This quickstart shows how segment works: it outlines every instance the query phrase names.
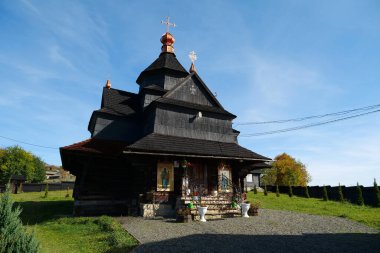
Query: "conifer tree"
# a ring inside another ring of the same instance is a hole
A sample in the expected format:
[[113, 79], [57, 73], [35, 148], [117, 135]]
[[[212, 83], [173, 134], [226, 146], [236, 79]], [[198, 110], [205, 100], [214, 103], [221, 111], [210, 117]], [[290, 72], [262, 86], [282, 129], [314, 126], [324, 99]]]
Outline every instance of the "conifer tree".
[[48, 183], [46, 183], [45, 187], [44, 198], [47, 198], [48, 196]]
[[344, 197], [341, 185], [340, 184], [339, 182], [338, 190], [338, 194], [339, 200], [340, 202], [344, 202]]
[[279, 197], [280, 197], [279, 187], [277, 183], [276, 188], [276, 196]]
[[329, 200], [326, 186], [323, 186], [323, 199], [324, 201], [328, 201]]
[[374, 205], [376, 207], [380, 207], [380, 192], [375, 178], [374, 181], [374, 198], [375, 196]]
[[289, 197], [292, 197], [293, 196], [293, 192], [292, 187], [289, 183], [289, 192], [288, 193]]
[[308, 190], [308, 186], [305, 186], [305, 196], [306, 198], [310, 198], [309, 191]]
[[356, 204], [361, 205], [359, 206], [363, 206], [364, 205], [364, 201], [362, 193], [362, 190], [360, 186], [359, 187], [359, 183], [357, 183], [356, 200]]
[[33, 235], [29, 234], [24, 227], [19, 216], [21, 212], [20, 207], [13, 208], [14, 203], [10, 196], [9, 186], [7, 186], [6, 192], [1, 195], [0, 200], [0, 253], [9, 253], [13, 252], [26, 253], [35, 253], [39, 252], [39, 244]]
[[253, 190], [254, 194], [257, 194], [257, 188], [255, 184]]
[[264, 188], [264, 195], [267, 196], [268, 194], [267, 187], [265, 183]]
[[67, 192], [65, 196], [67, 198], [71, 197], [70, 196], [69, 191], [69, 187], [67, 187]]

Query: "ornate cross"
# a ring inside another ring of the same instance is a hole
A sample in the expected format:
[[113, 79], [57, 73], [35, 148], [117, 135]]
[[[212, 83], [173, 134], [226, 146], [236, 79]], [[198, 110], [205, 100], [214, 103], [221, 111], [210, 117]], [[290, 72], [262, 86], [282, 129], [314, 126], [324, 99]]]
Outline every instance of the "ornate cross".
[[195, 51], [191, 51], [189, 54], [189, 57], [192, 63], [194, 64], [197, 59], [197, 55], [196, 55]]
[[193, 83], [190, 88], [190, 91], [192, 95], [195, 95], [196, 89]]
[[170, 18], [169, 15], [166, 19], [166, 21], [161, 21], [161, 24], [165, 24], [167, 28], [167, 32], [169, 32], [170, 26], [176, 27], [176, 24], [174, 23], [170, 23]]

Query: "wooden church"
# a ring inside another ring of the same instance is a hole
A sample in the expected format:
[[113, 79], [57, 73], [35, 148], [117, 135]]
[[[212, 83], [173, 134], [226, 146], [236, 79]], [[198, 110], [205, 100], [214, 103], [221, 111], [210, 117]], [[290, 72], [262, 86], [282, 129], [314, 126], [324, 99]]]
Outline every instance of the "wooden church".
[[142, 214], [148, 217], [150, 209], [161, 210], [166, 214], [188, 203], [192, 196], [202, 195], [204, 200], [210, 205], [210, 212], [222, 216], [231, 212], [230, 208], [233, 196], [239, 188], [232, 186], [241, 186], [247, 173], [254, 167], [271, 159], [258, 154], [240, 146], [237, 140], [239, 132], [232, 128], [232, 121], [237, 117], [225, 109], [198, 75], [193, 62], [188, 72], [178, 61], [173, 49], [174, 37], [167, 31], [161, 38], [162, 47], [159, 57], [140, 74], [136, 81], [140, 88], [138, 94], [112, 88], [108, 80], [102, 92], [101, 107], [93, 112], [89, 121], [88, 128], [92, 138], [64, 147], [60, 147], [62, 166], [76, 176], [74, 191], [74, 215], [121, 214]]

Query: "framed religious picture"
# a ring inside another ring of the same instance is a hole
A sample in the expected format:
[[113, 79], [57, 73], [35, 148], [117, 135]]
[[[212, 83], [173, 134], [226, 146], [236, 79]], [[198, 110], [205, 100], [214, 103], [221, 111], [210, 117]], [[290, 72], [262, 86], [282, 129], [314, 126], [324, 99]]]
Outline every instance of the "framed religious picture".
[[218, 176], [219, 180], [218, 189], [220, 192], [231, 192], [232, 190], [232, 175], [231, 168], [230, 166], [223, 163], [221, 163], [218, 167]]
[[174, 170], [173, 163], [171, 162], [159, 162], [157, 166], [157, 191], [174, 191]]

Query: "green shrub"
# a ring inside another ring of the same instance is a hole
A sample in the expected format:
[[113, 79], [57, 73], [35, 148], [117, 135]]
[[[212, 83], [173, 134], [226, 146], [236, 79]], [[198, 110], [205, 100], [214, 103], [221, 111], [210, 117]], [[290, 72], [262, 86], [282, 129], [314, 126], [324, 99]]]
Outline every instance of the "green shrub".
[[267, 187], [265, 183], [264, 188], [264, 195], [267, 196], [268, 194]]
[[280, 197], [279, 187], [277, 183], [276, 188], [276, 196], [279, 197]]
[[323, 201], [328, 201], [329, 200], [328, 195], [328, 194], [326, 186], [323, 186]]
[[360, 186], [359, 187], [359, 183], [357, 183], [356, 194], [356, 201], [355, 201], [357, 205], [363, 206], [364, 205], [364, 201], [362, 193], [362, 190]]
[[0, 196], [0, 253], [11, 253], [15, 252], [26, 253], [34, 253], [39, 252], [39, 243], [32, 234], [29, 234], [24, 227], [19, 216], [21, 212], [20, 207], [13, 208], [14, 203], [10, 196], [9, 186], [7, 186], [6, 192]]
[[254, 194], [257, 194], [257, 188], [255, 184], [253, 190]]
[[376, 182], [376, 179], [374, 179], [374, 196], [375, 198], [374, 203], [375, 207], [380, 207], [380, 192], [378, 186]]
[[344, 202], [344, 197], [341, 185], [340, 184], [339, 182], [338, 190], [338, 194], [339, 200], [340, 202]]
[[308, 190], [308, 186], [305, 186], [304, 190], [305, 188], [305, 196], [306, 198], [310, 198], [309, 191]]
[[288, 193], [289, 197], [292, 197], [293, 196], [293, 192], [292, 187], [289, 183], [289, 189]]

